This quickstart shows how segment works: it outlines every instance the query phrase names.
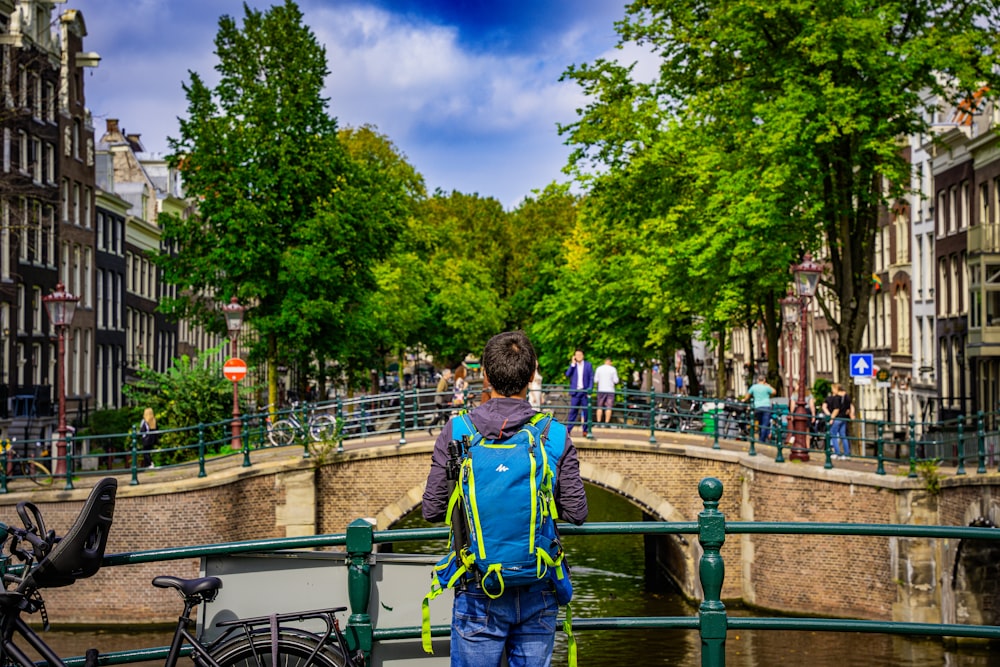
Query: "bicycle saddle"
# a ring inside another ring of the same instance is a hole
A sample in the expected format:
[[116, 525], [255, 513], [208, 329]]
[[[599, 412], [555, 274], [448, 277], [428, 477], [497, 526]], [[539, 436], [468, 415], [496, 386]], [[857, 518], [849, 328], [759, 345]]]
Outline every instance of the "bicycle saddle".
[[18, 591], [66, 586], [74, 583], [77, 579], [90, 577], [101, 568], [110, 527], [112, 523], [118, 482], [115, 478], [104, 478], [95, 485], [78, 517], [66, 533], [52, 548], [24, 577], [18, 587]]
[[192, 579], [183, 579], [176, 576], [156, 576], [152, 581], [152, 586], [162, 588], [174, 588], [181, 592], [185, 597], [189, 597], [201, 595], [207, 599], [210, 593], [214, 599], [214, 593], [222, 587], [222, 580], [216, 577], [207, 577]]

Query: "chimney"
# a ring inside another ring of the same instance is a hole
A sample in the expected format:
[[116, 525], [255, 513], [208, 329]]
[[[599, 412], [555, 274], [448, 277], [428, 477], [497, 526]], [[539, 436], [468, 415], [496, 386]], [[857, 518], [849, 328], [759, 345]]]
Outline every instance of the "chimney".
[[119, 119], [110, 119], [106, 119], [106, 133], [119, 133]]

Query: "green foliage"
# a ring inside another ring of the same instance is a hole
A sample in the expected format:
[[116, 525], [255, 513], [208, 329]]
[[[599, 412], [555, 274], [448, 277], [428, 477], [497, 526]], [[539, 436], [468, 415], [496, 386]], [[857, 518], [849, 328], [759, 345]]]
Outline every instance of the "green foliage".
[[928, 459], [915, 462], [915, 468], [917, 473], [924, 484], [924, 488], [930, 496], [936, 496], [940, 494], [941, 488], [941, 484], [943, 477], [940, 471], [940, 459]]
[[[186, 355], [174, 360], [174, 365], [163, 374], [146, 367], [140, 368], [138, 383], [124, 387], [125, 396], [137, 407], [140, 415], [147, 406], [153, 408], [157, 423], [157, 430], [167, 430], [161, 435], [158, 445], [160, 449], [192, 446], [198, 442], [198, 431], [191, 428], [201, 424], [215, 424], [205, 430], [205, 441], [222, 441], [211, 449], [215, 451], [228, 444], [229, 424], [220, 424], [232, 417], [232, 383], [224, 378], [220, 361], [210, 360], [217, 357], [217, 350], [209, 350], [200, 359], [192, 359]], [[171, 463], [192, 458], [195, 453], [188, 451], [157, 455], [157, 464]]]
[[251, 359], [267, 359], [272, 369], [277, 361], [356, 356], [353, 321], [376, 282], [374, 267], [387, 256], [409, 211], [410, 200], [423, 190], [419, 176], [392, 151], [392, 146], [368, 127], [340, 136], [322, 93], [328, 73], [326, 55], [295, 3], [289, 0], [262, 13], [245, 5], [242, 27], [230, 16], [221, 17], [216, 42], [218, 83], [213, 89], [195, 72], [185, 86], [189, 114], [180, 120], [180, 138], [170, 138], [170, 164], [181, 169], [187, 194], [198, 201], [197, 211], [189, 217], [163, 216], [163, 240], [178, 251], [158, 258], [168, 281], [183, 288], [178, 299], [166, 299], [160, 306], [168, 312], [195, 316], [218, 331], [222, 324], [214, 301], [236, 296], [248, 307], [245, 327], [256, 331], [257, 336], [244, 336]]
[[828, 380], [824, 378], [817, 378], [814, 383], [811, 391], [817, 403], [821, 403], [832, 392], [832, 383]]
[[625, 19], [616, 25], [623, 45], [638, 44], [661, 59], [655, 79], [637, 82], [630, 68], [606, 59], [568, 69], [565, 77], [577, 81], [590, 100], [577, 122], [563, 128], [574, 148], [570, 166], [598, 198], [607, 226], [621, 219], [642, 225], [649, 238], [635, 253], [648, 259], [649, 298], [668, 318], [650, 320], [653, 340], [669, 334], [676, 315], [687, 310], [705, 318], [706, 330], [724, 328], [736, 318], [766, 321], [771, 350], [779, 334], [773, 305], [789, 281], [788, 267], [807, 251], [826, 249], [828, 265], [820, 307], [837, 333], [838, 355], [844, 377], [849, 352], [858, 348], [867, 323], [875, 240], [881, 211], [907, 193], [910, 169], [899, 146], [899, 137], [925, 132], [933, 115], [923, 101], [928, 93], [952, 104], [985, 84], [998, 91], [996, 33], [1000, 23], [993, 0], [911, 3], [835, 0], [820, 5], [781, 0], [764, 5], [746, 0], [641, 0], [627, 5]]
[[[125, 451], [128, 447], [128, 435], [140, 422], [142, 415], [142, 409], [137, 407], [125, 407], [116, 409], [103, 409], [94, 411], [89, 416], [87, 425], [77, 431], [77, 436], [92, 438], [91, 442], [92, 452], [104, 452]], [[98, 436], [115, 436], [104, 438]]]

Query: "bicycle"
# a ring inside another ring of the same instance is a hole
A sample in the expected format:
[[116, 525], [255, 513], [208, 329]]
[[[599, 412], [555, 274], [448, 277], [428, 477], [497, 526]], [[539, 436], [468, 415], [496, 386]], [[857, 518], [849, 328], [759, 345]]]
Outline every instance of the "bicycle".
[[4, 447], [8, 462], [8, 474], [18, 477], [29, 479], [38, 486], [50, 486], [53, 482], [53, 476], [51, 470], [37, 459], [49, 456], [49, 451], [39, 442], [18, 444], [16, 438]]
[[[95, 486], [76, 521], [62, 539], [47, 530], [38, 508], [27, 500], [19, 503], [16, 510], [25, 527], [18, 528], [0, 523], [0, 533], [10, 537], [7, 556], [2, 556], [3, 589], [0, 593], [0, 663], [6, 667], [35, 667], [35, 663], [14, 639], [22, 639], [52, 667], [65, 667], [65, 663], [22, 618], [23, 613], [40, 613], [45, 629], [49, 625], [40, 591], [45, 588], [70, 585], [79, 579], [90, 577], [100, 569], [113, 516], [117, 486], [117, 479], [105, 478]], [[183, 610], [177, 622], [164, 667], [176, 667], [185, 641], [191, 648], [191, 659], [197, 667], [363, 667], [363, 651], [350, 652], [336, 614], [348, 610], [342, 607], [230, 620], [217, 623], [215, 627], [222, 629], [220, 636], [206, 643], [190, 631], [192, 611], [200, 604], [213, 601], [222, 587], [221, 579], [214, 577], [187, 579], [165, 575], [155, 577], [151, 582], [154, 587], [176, 590], [183, 600]], [[318, 619], [325, 623], [325, 630], [320, 634], [287, 624]], [[85, 667], [97, 667], [99, 655], [96, 648], [86, 652]], [[11, 556], [24, 562], [16, 572], [7, 568]]]
[[314, 441], [318, 442], [330, 440], [337, 434], [337, 424], [335, 418], [326, 414], [316, 414], [314, 409], [310, 408], [309, 415], [305, 424], [302, 423], [296, 413], [297, 403], [292, 403], [292, 409], [288, 415], [272, 423], [269, 416], [267, 420], [267, 436], [270, 443], [274, 446], [285, 446], [293, 444], [297, 438], [305, 438], [307, 434]]

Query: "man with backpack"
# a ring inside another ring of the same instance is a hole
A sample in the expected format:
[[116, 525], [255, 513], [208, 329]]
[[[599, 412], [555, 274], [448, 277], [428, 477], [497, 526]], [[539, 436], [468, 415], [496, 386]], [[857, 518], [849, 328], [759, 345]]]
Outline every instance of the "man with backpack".
[[[437, 437], [421, 512], [431, 523], [447, 519], [452, 528], [452, 553], [437, 566], [433, 586], [425, 604], [444, 588], [455, 588], [450, 649], [452, 667], [499, 667], [505, 654], [510, 667], [539, 667], [551, 664], [558, 604], [567, 602], [572, 590], [555, 527], [555, 519], [582, 525], [587, 516], [588, 509], [576, 451], [562, 424], [532, 408], [525, 397], [536, 368], [536, 356], [529, 339], [522, 331], [499, 333], [486, 344], [482, 358], [484, 381], [492, 387], [492, 399], [470, 412], [453, 417]], [[448, 517], [450, 503], [460, 508]]]

